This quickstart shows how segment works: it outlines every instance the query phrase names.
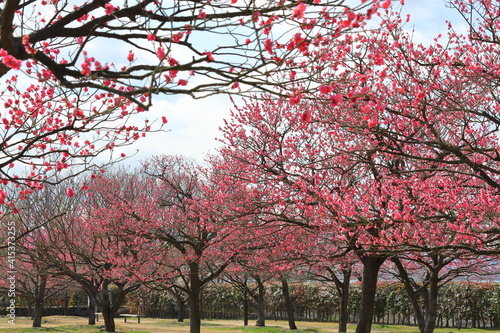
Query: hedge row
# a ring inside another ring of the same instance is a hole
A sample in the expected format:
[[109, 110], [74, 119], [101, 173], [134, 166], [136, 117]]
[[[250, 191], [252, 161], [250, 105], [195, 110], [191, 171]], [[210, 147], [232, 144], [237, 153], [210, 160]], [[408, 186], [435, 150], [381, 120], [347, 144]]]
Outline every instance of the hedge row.
[[[486, 327], [500, 327], [500, 283], [482, 283], [454, 282], [441, 287], [439, 299], [438, 327], [471, 327], [475, 328]], [[338, 321], [340, 299], [334, 287], [310, 282], [301, 284], [290, 284], [290, 291], [297, 320], [316, 321]], [[412, 309], [402, 283], [379, 283], [376, 299], [374, 322], [388, 324], [415, 324]], [[243, 293], [228, 284], [218, 283], [211, 285], [204, 290], [203, 299], [203, 314], [205, 318], [238, 319], [243, 318]], [[149, 292], [134, 301], [130, 299], [129, 304], [139, 312], [139, 306], [145, 315], [169, 318], [177, 317], [177, 302], [169, 293]], [[287, 320], [281, 286], [277, 283], [268, 283], [266, 289], [266, 311], [268, 319]], [[355, 284], [351, 287], [349, 309], [351, 321], [356, 321], [361, 298], [361, 287]], [[255, 319], [256, 315], [255, 311], [251, 306], [250, 311], [250, 318]]]
[[[440, 288], [437, 326], [446, 327], [500, 328], [500, 283], [486, 283], [452, 282]], [[340, 299], [334, 287], [318, 283], [290, 283], [290, 292], [297, 320], [314, 321], [338, 321]], [[392, 282], [379, 284], [375, 303], [374, 322], [388, 324], [415, 324], [410, 303], [402, 284]], [[243, 292], [225, 283], [213, 283], [205, 288], [203, 294], [203, 317], [208, 318], [237, 319], [243, 318]], [[127, 305], [133, 313], [139, 312], [149, 317], [178, 318], [179, 301], [170, 293], [141, 289], [129, 296]], [[54, 314], [72, 314], [85, 315], [87, 303], [85, 293], [77, 291], [51, 298], [45, 305], [45, 315]], [[281, 287], [280, 283], [266, 283], [266, 314], [268, 319], [287, 320]], [[361, 297], [361, 290], [358, 284], [351, 285], [349, 311], [351, 321], [356, 321]], [[18, 297], [18, 315], [29, 314], [30, 303]], [[3, 295], [0, 299], [1, 309], [0, 314], [4, 314], [8, 299]], [[250, 319], [256, 319], [255, 310], [250, 306]], [[185, 305], [185, 318], [189, 315]]]

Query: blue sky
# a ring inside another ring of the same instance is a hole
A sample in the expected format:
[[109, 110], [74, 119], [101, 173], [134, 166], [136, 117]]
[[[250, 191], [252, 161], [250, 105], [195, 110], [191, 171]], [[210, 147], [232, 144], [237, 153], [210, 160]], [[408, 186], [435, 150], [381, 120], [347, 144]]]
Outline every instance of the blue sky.
[[[198, 100], [194, 100], [188, 96], [156, 98], [156, 102], [148, 116], [151, 120], [156, 117], [166, 116], [169, 122], [166, 127], [169, 132], [155, 133], [150, 133], [147, 138], [141, 140], [135, 144], [124, 149], [125, 154], [130, 155], [140, 150], [134, 157], [124, 163], [129, 164], [135, 164], [139, 161], [156, 154], [180, 154], [194, 158], [201, 163], [206, 153], [214, 153], [219, 144], [214, 138], [220, 137], [218, 130], [223, 124], [223, 119], [229, 117], [229, 113], [232, 106], [227, 96], [221, 95]], [[411, 15], [411, 21], [405, 26], [409, 30], [414, 30], [414, 40], [423, 43], [431, 42], [439, 33], [446, 35], [446, 27], [445, 20], [450, 20], [458, 30], [464, 31], [465, 27], [459, 15], [452, 9], [446, 7], [445, 0], [407, 0], [402, 11]]]

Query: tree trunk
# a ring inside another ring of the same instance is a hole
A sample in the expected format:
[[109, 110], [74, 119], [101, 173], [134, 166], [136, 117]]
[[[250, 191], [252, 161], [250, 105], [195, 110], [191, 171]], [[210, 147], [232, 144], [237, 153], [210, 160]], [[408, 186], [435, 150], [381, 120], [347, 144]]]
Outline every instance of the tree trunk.
[[248, 294], [246, 282], [246, 278], [245, 281], [243, 298], [243, 314], [244, 326], [248, 326], [249, 320], [249, 307]]
[[201, 286], [201, 282], [199, 278], [199, 264], [194, 262], [189, 263], [190, 273], [190, 289], [189, 296], [190, 318], [190, 333], [200, 333], [201, 329], [201, 323], [200, 302]]
[[39, 300], [35, 300], [34, 304], [33, 319], [32, 327], [35, 328], [41, 327], [42, 323], [42, 318], [43, 304], [43, 300], [41, 303]]
[[182, 322], [184, 321], [185, 313], [185, 305], [183, 300], [181, 299], [177, 301], [178, 309], [177, 318], [177, 322]]
[[116, 329], [114, 317], [115, 313], [112, 308], [111, 301], [108, 288], [109, 284], [107, 283], [103, 283], [100, 300], [101, 310], [105, 326], [105, 332], [115, 332]]
[[403, 265], [399, 259], [400, 258], [391, 258], [391, 260], [396, 266], [398, 270], [399, 275], [404, 285], [409, 299], [412, 305], [413, 310], [420, 332], [423, 333], [425, 328], [425, 320], [421, 310], [417, 295], [413, 288], [411, 284], [410, 278], [407, 273]]
[[[430, 272], [429, 285], [429, 294], [428, 301], [426, 307], [426, 319], [425, 328], [423, 333], [433, 333], [436, 326], [437, 315], [438, 293], [438, 288], [439, 278], [438, 273], [442, 265], [438, 264], [439, 268]], [[436, 266], [433, 267], [436, 268]]]
[[439, 272], [442, 267], [442, 259], [438, 256], [432, 256], [433, 263], [432, 270], [429, 271], [428, 284], [428, 291], [425, 295], [425, 305], [426, 309], [424, 315], [419, 302], [416, 292], [411, 284], [411, 280], [401, 262], [398, 258], [393, 258], [391, 259], [395, 264], [398, 270], [399, 275], [403, 282], [409, 298], [411, 302], [415, 318], [416, 318], [420, 333], [433, 333], [436, 326], [437, 314]]
[[115, 332], [116, 328], [115, 326], [114, 315], [113, 315], [111, 310], [110, 307], [106, 306], [103, 306], [102, 309], [102, 316], [104, 321], [105, 329], [106, 332]]
[[95, 325], [96, 323], [96, 299], [95, 295], [91, 295], [87, 290], [88, 302], [88, 325]]
[[326, 268], [330, 274], [330, 278], [335, 284], [337, 291], [341, 298], [339, 313], [339, 325], [338, 332], [343, 333], [347, 332], [347, 325], [349, 321], [348, 303], [349, 299], [350, 277], [351, 277], [352, 269], [350, 266], [342, 267], [343, 280], [341, 280], [337, 277], [336, 272], [330, 268]]
[[338, 332], [343, 333], [347, 332], [347, 325], [349, 320], [349, 316], [348, 309], [350, 281], [351, 273], [351, 268], [347, 269], [343, 269], [343, 280], [340, 286], [341, 294], [340, 292], [341, 297]]
[[290, 330], [296, 330], [297, 328], [296, 324], [295, 323], [295, 319], [293, 305], [290, 297], [289, 290], [289, 286], [287, 281], [285, 278], [281, 278], [283, 294], [285, 303], [286, 314], [287, 313], [288, 322]]
[[185, 304], [183, 299], [182, 298], [181, 293], [176, 290], [172, 289], [168, 289], [169, 292], [175, 297], [177, 305], [178, 312], [177, 313], [177, 322], [182, 322], [184, 321], [185, 313]]
[[39, 285], [35, 287], [35, 295], [34, 305], [33, 320], [32, 327], [36, 328], [37, 327], [41, 327], [42, 323], [42, 319], [43, 305], [45, 296], [46, 284], [47, 280], [45, 276], [40, 276]]
[[256, 305], [258, 316], [256, 324], [256, 326], [260, 327], [264, 327], [265, 325], [265, 300], [264, 298], [265, 294], [265, 290], [264, 285], [262, 281], [259, 276], [256, 276], [255, 279], [256, 282], [258, 287], [258, 294], [257, 298]]
[[360, 258], [363, 265], [362, 290], [362, 295], [360, 307], [359, 318], [356, 330], [356, 333], [370, 333], [373, 320], [374, 306], [379, 269], [386, 259], [387, 258], [374, 255], [365, 255]]

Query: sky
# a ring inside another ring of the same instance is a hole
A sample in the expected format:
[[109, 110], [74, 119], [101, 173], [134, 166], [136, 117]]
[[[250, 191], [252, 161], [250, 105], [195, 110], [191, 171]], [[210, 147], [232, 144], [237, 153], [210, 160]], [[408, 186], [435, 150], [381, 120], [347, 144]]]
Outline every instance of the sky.
[[[190, 96], [177, 96], [157, 97], [151, 110], [147, 116], [151, 119], [166, 116], [168, 120], [166, 132], [150, 133], [144, 138], [123, 150], [128, 156], [135, 155], [124, 161], [125, 165], [136, 165], [152, 155], [169, 154], [177, 154], [193, 158], [199, 163], [202, 163], [207, 153], [216, 153], [216, 149], [221, 144], [215, 139], [221, 136], [219, 129], [223, 124], [224, 118], [229, 119], [230, 112], [232, 105], [227, 96], [219, 95], [194, 101]], [[406, 30], [414, 30], [414, 40], [423, 43], [431, 42], [438, 33], [447, 34], [445, 20], [450, 20], [458, 30], [466, 29], [458, 15], [453, 9], [445, 7], [445, 0], [406, 0], [403, 9], [404, 14], [410, 14], [411, 20], [406, 26]], [[396, 4], [400, 0], [394, 0]]]

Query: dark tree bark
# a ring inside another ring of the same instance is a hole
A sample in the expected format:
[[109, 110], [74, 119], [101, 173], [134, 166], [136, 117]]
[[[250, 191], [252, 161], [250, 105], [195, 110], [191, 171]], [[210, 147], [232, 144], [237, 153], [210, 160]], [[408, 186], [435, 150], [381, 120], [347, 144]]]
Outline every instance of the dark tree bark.
[[170, 288], [166, 290], [171, 293], [169, 294], [173, 295], [176, 301], [177, 305], [178, 312], [177, 313], [177, 322], [182, 322], [184, 321], [185, 313], [185, 302], [183, 298], [182, 297], [182, 293], [179, 289]]
[[350, 269], [343, 269], [343, 279], [338, 286], [338, 290], [341, 297], [340, 310], [339, 321], [339, 325], [338, 332], [343, 333], [347, 332], [347, 325], [349, 320], [349, 316], [348, 307], [349, 297], [350, 279], [352, 270]]
[[112, 308], [111, 299], [109, 293], [107, 284], [106, 284], [101, 292], [101, 311], [105, 326], [105, 331], [108, 332], [115, 332], [116, 328], [115, 324], [114, 317], [116, 313]]
[[337, 291], [341, 299], [339, 312], [339, 324], [338, 333], [345, 333], [347, 330], [347, 324], [349, 321], [349, 314], [348, 307], [349, 297], [350, 281], [352, 270], [351, 265], [344, 267], [341, 269], [343, 277], [341, 281], [338, 277], [336, 273], [330, 266], [326, 268], [329, 273], [328, 281], [333, 281], [335, 285]]
[[412, 284], [412, 281], [399, 258], [391, 258], [397, 267], [399, 276], [404, 285], [412, 306], [415, 318], [416, 318], [420, 333], [433, 333], [436, 326], [436, 322], [438, 317], [437, 311], [439, 282], [439, 272], [443, 267], [443, 258], [437, 255], [432, 255], [432, 266], [428, 266], [428, 274], [424, 284], [427, 284], [427, 289], [423, 288], [422, 290], [425, 294], [425, 313], [422, 309], [418, 299], [418, 295], [416, 289]]
[[39, 284], [36, 288], [35, 293], [34, 307], [33, 316], [33, 320], [32, 327], [36, 328], [37, 327], [41, 327], [42, 322], [43, 308], [44, 301], [45, 297], [45, 292], [47, 280], [46, 276], [40, 276]]
[[257, 284], [258, 288], [258, 294], [255, 299], [256, 303], [257, 313], [258, 317], [257, 319], [256, 326], [260, 327], [264, 327], [265, 325], [265, 289], [264, 284], [262, 280], [259, 276], [255, 276], [254, 278]]
[[243, 299], [243, 314], [244, 326], [248, 326], [249, 320], [249, 309], [248, 290], [247, 281], [246, 277], [244, 282]]
[[114, 318], [114, 314], [113, 316], [112, 312], [109, 307], [103, 307], [101, 313], [102, 311], [102, 316], [104, 321], [105, 329], [106, 332], [115, 332], [116, 328]]
[[185, 313], [185, 304], [183, 299], [179, 296], [177, 299], [178, 314], [177, 315], [177, 322], [182, 322], [184, 321]]
[[425, 326], [425, 322], [423, 313], [422, 313], [418, 299], [418, 296], [411, 284], [411, 280], [401, 262], [398, 258], [391, 258], [391, 262], [392, 260], [396, 266], [400, 278], [403, 282], [409, 299], [412, 305], [413, 310], [416, 321], [420, 332], [422, 332]]
[[386, 256], [364, 255], [360, 257], [363, 266], [362, 287], [362, 296], [360, 308], [358, 324], [357, 323], [356, 333], [370, 333], [373, 320], [375, 298], [379, 269], [386, 259]]
[[201, 329], [201, 319], [200, 302], [201, 286], [201, 282], [199, 278], [199, 263], [189, 262], [190, 274], [190, 285], [189, 296], [190, 318], [190, 333], [200, 333]]
[[286, 278], [281, 278], [282, 285], [282, 289], [285, 303], [285, 308], [287, 313], [288, 321], [289, 326], [290, 330], [296, 330], [297, 328], [295, 321], [294, 310], [292, 302], [290, 297], [289, 290], [289, 286], [287, 281]]
[[[100, 285], [94, 285], [87, 283], [86, 286], [86, 293], [95, 299], [95, 306], [99, 308], [101, 312], [106, 332], [115, 332], [116, 328], [114, 317], [115, 317], [120, 307], [124, 302], [127, 294], [139, 288], [140, 284], [134, 284], [125, 289], [125, 284], [117, 282], [111, 282], [107, 280]], [[116, 288], [112, 289], [115, 296], [112, 301], [110, 293], [110, 285], [113, 284]], [[89, 317], [89, 324], [90, 322], [90, 315]], [[94, 313], [95, 315], [95, 308]]]
[[88, 299], [88, 303], [89, 307], [88, 312], [89, 317], [88, 318], [88, 325], [95, 325], [96, 323], [96, 311], [97, 313], [96, 304], [96, 297], [95, 295], [91, 295], [87, 290]]

